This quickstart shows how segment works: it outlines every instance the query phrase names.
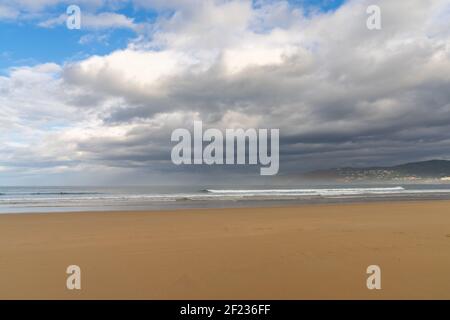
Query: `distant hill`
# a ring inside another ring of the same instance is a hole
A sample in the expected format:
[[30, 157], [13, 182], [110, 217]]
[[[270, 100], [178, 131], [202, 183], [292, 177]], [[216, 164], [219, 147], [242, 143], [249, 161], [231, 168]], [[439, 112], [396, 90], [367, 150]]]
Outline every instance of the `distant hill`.
[[427, 179], [440, 180], [446, 180], [450, 181], [450, 161], [444, 160], [431, 160], [428, 161], [408, 163], [390, 167], [378, 167], [356, 168], [351, 167], [322, 170], [310, 172], [303, 176], [309, 179], [328, 180], [362, 181], [383, 180], [404, 180], [411, 181]]

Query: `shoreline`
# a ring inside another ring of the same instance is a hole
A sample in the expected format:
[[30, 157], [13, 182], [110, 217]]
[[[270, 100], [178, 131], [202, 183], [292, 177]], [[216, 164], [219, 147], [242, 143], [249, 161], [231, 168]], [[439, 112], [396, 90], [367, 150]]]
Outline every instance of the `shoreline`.
[[[38, 210], [7, 212], [0, 212], [0, 216], [9, 215], [59, 214], [78, 213], [102, 213], [139, 212], [165, 212], [191, 210], [219, 210], [272, 208], [274, 209], [306, 206], [335, 205], [370, 204], [385, 203], [385, 204], [394, 203], [426, 202], [443, 201], [450, 201], [450, 196], [446, 194], [434, 194], [432, 195], [425, 195], [413, 197], [401, 195], [397, 196], [364, 197], [332, 198], [320, 197], [312, 199], [294, 199], [278, 200], [267, 199], [263, 200], [205, 201], [204, 205], [194, 206], [155, 206], [145, 205], [137, 206], [135, 205], [115, 207], [111, 206], [97, 207], [90, 207], [87, 209], [79, 209], [67, 210], [67, 209], [58, 211], [57, 207], [42, 207], [42, 211]], [[225, 203], [228, 205], [218, 205]]]
[[[448, 211], [450, 201], [440, 200], [304, 205], [287, 207], [191, 209], [162, 211], [80, 212], [28, 214], [0, 214], [0, 299], [272, 299], [450, 299], [450, 215]], [[70, 291], [65, 288], [67, 265], [79, 265], [82, 271], [82, 291]], [[380, 265], [382, 272], [382, 290], [368, 290], [366, 286], [366, 267], [373, 264]]]

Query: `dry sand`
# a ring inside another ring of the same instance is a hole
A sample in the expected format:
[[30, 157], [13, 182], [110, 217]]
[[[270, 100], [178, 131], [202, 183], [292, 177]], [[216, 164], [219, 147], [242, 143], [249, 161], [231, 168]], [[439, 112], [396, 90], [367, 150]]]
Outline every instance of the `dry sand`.
[[[445, 201], [413, 202], [327, 205], [314, 205], [279, 208], [211, 209], [164, 212], [126, 212], [0, 215], [0, 298], [43, 299], [93, 299], [354, 299], [400, 299], [421, 298], [450, 299], [450, 201]], [[70, 291], [66, 289], [66, 267], [74, 263], [82, 268], [82, 291]], [[373, 264], [380, 265], [382, 272], [382, 289], [369, 291], [366, 286], [366, 267]]]

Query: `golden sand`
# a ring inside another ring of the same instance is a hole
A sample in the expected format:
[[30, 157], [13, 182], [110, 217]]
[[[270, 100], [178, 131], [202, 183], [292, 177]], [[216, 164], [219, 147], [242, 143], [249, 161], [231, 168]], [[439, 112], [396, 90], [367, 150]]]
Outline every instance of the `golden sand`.
[[[43, 299], [284, 299], [450, 299], [450, 201], [429, 201], [425, 202], [407, 202], [329, 205], [311, 205], [276, 208], [211, 209], [158, 212], [121, 212], [0, 215], [0, 299]], [[81, 290], [70, 291], [66, 287], [66, 268], [70, 265], [81, 266]], [[366, 286], [366, 268], [370, 265], [380, 265], [382, 290], [368, 290]]]

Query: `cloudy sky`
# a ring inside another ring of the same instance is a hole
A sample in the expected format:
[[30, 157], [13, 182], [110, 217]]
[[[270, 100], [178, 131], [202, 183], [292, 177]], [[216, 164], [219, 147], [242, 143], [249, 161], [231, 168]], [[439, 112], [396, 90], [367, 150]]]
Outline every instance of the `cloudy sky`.
[[[195, 120], [202, 120], [205, 126], [217, 128], [280, 128], [280, 175], [284, 176], [314, 169], [342, 166], [391, 165], [403, 162], [436, 158], [450, 159], [450, 2], [446, 0], [321, 0], [315, 1], [227, 0], [0, 0], [0, 185], [92, 184], [167, 184], [190, 181], [259, 181], [259, 167], [234, 167], [174, 166], [170, 160], [171, 132], [176, 128], [189, 128]], [[81, 7], [82, 21], [81, 30], [69, 30], [66, 26], [66, 8], [73, 3]], [[366, 8], [374, 3], [381, 8], [382, 30], [368, 30]]]

